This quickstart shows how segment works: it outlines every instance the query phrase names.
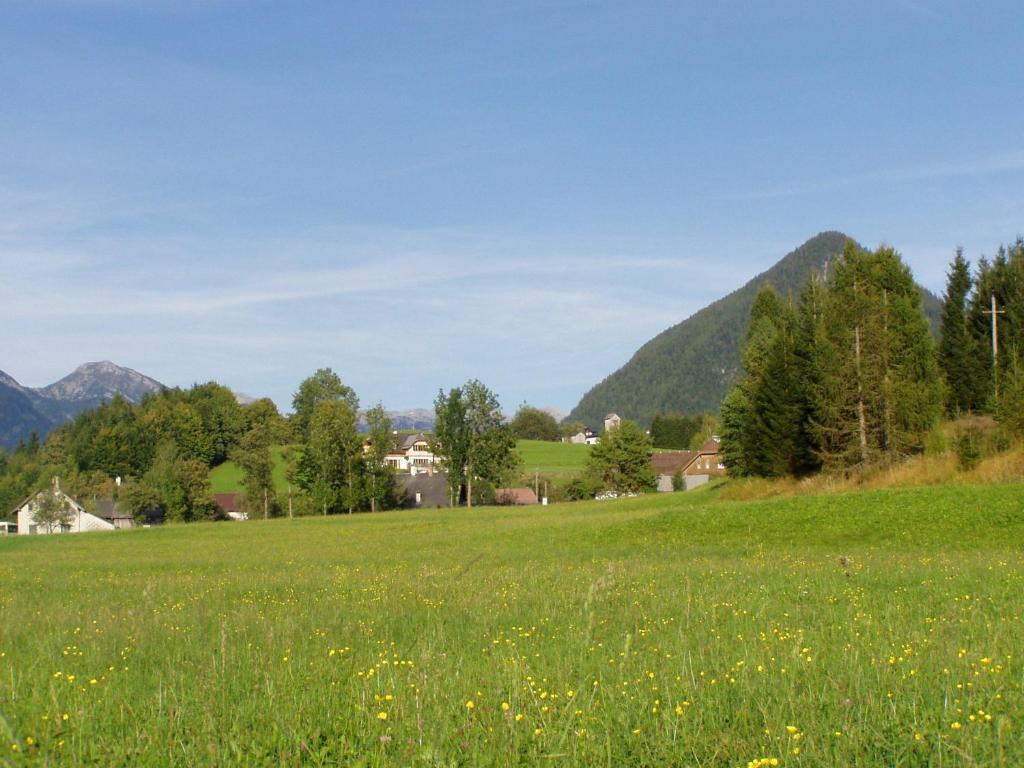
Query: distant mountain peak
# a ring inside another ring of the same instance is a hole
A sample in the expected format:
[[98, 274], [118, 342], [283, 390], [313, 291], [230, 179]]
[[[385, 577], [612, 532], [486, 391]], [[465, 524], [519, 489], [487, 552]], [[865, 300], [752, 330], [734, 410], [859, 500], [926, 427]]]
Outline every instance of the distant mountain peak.
[[0, 385], [4, 385], [18, 390], [22, 389], [22, 385], [13, 378], [0, 369]]
[[0, 446], [13, 447], [21, 440], [27, 439], [34, 430], [42, 438], [53, 428], [73, 418], [79, 413], [98, 406], [120, 395], [132, 402], [139, 402], [146, 394], [160, 391], [165, 388], [161, 383], [132, 369], [120, 366], [110, 361], [84, 363], [57, 382], [41, 388], [24, 387], [6, 373], [0, 373]]
[[121, 366], [109, 361], [88, 362], [79, 366], [70, 374], [50, 385], [39, 390], [40, 394], [48, 398], [67, 401], [101, 401], [109, 399], [118, 394], [133, 402], [138, 402], [145, 394], [162, 390], [164, 386], [159, 382], [132, 369]]

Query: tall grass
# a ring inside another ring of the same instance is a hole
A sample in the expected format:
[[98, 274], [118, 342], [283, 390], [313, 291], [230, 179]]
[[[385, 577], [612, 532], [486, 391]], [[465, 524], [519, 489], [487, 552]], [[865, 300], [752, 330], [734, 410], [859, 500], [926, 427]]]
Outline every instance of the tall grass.
[[1024, 759], [1022, 678], [1024, 653], [1024, 487], [963, 485], [741, 502], [722, 500], [716, 491], [526, 509], [450, 510], [175, 527], [118, 533], [0, 539], [0, 763], [54, 765], [582, 765], [744, 765], [763, 758], [791, 766], [1020, 765]]

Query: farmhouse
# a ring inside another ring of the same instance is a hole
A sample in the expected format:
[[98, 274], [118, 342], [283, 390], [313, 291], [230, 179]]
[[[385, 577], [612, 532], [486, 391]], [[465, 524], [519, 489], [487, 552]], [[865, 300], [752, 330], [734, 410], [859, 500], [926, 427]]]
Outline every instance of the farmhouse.
[[[115, 529], [115, 524], [89, 512], [78, 502], [60, 488], [59, 479], [55, 477], [50, 488], [39, 491], [21, 503], [15, 510], [19, 535], [69, 533], [95, 531], [110, 531]], [[49, 505], [55, 512], [46, 509]]]
[[720, 440], [713, 436], [696, 451], [667, 451], [655, 452], [651, 458], [651, 466], [657, 478], [659, 492], [673, 491], [673, 477], [681, 475], [685, 490], [690, 490], [709, 481], [713, 477], [724, 475], [726, 470], [720, 459]]
[[613, 429], [617, 429], [621, 423], [621, 417], [615, 413], [610, 413], [604, 417], [604, 431], [607, 432]]

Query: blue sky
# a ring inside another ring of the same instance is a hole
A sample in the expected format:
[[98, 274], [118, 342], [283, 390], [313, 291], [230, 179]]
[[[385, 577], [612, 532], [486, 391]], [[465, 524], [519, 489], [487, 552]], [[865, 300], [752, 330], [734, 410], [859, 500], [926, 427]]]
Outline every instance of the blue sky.
[[620, 365], [646, 340], [746, 281], [818, 231], [838, 228], [871, 247], [886, 241], [902, 252], [921, 283], [940, 293], [956, 245], [974, 259], [1024, 232], [1024, 74], [1017, 43], [1024, 29], [1022, 4], [910, 0], [887, 2], [628, 2], [365, 3], [238, 0], [0, 0], [0, 368], [29, 386], [45, 385], [86, 360], [112, 359], [176, 386], [213, 379], [253, 395], [270, 395], [285, 409], [300, 380], [319, 367], [330, 366], [369, 403], [401, 408], [430, 405], [437, 391], [479, 377], [513, 410], [522, 401], [569, 410], [586, 390]]

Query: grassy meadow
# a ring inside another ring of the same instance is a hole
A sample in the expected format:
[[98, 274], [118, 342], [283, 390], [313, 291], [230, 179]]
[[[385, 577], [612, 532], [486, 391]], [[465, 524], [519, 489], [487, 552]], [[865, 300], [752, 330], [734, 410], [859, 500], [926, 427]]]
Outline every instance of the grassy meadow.
[[[227, 461], [213, 469], [210, 473], [211, 488], [214, 493], [235, 493], [243, 491], [242, 480], [242, 469], [233, 461]], [[275, 445], [271, 447], [271, 458], [273, 463], [272, 478], [275, 489], [279, 495], [283, 497], [287, 495], [286, 461], [283, 455], [288, 446]]]
[[536, 472], [553, 478], [564, 479], [574, 477], [582, 471], [590, 450], [590, 446], [584, 445], [536, 440], [518, 440], [516, 448], [523, 461], [522, 465], [524, 473], [529, 474]]
[[0, 539], [0, 765], [714, 766], [1016, 766], [1024, 763], [1024, 485], [916, 487], [754, 501], [725, 501], [714, 491], [534, 508], [486, 508], [178, 526], [112, 533]]

